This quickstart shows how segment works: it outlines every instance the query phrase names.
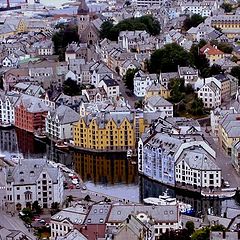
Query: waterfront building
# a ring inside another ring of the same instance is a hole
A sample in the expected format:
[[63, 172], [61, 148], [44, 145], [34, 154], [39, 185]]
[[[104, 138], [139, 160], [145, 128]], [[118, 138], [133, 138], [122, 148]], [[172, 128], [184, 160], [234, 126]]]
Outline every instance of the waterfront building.
[[2, 123], [14, 125], [15, 123], [15, 106], [20, 96], [19, 94], [10, 92], [6, 92], [0, 91], [0, 123]]
[[138, 97], [144, 97], [146, 95], [146, 91], [149, 86], [151, 86], [155, 81], [156, 83], [158, 82], [158, 78], [156, 74], [147, 74], [140, 70], [136, 73], [135, 73], [133, 81], [134, 87], [134, 95]]
[[74, 127], [74, 145], [79, 148], [97, 150], [104, 151], [108, 150], [117, 151], [115, 150], [125, 151], [129, 149], [135, 149], [137, 143], [140, 136], [144, 131], [145, 127], [149, 125], [156, 117], [160, 115], [160, 112], [150, 113], [145, 113], [141, 111], [112, 111], [102, 110], [104, 111], [92, 113], [80, 118], [80, 120]]
[[7, 207], [11, 205], [19, 209], [24, 208], [27, 204], [31, 204], [35, 201], [38, 201], [41, 207], [50, 208], [52, 203], [55, 202], [62, 204], [63, 200], [63, 184], [64, 178], [60, 168], [54, 167], [49, 163], [47, 159], [24, 159], [19, 162], [19, 164], [13, 167], [8, 167], [6, 170], [6, 188], [7, 192], [6, 205]]
[[47, 115], [49, 108], [38, 98], [32, 96], [26, 95], [21, 95], [15, 107], [15, 126], [26, 131], [32, 132], [36, 131], [40, 129], [45, 129], [45, 119]]
[[46, 134], [51, 138], [58, 139], [56, 140], [61, 140], [72, 139], [73, 137], [73, 124], [78, 122], [80, 117], [80, 115], [72, 109], [70, 107], [63, 105], [62, 105], [53, 110], [48, 112], [46, 119]]
[[[194, 186], [196, 180], [192, 172], [197, 171], [198, 175], [197, 181], [201, 180], [197, 185], [197, 187], [217, 187], [221, 186], [221, 181], [219, 181], [219, 176], [221, 180], [221, 170], [216, 166], [215, 159], [216, 155], [214, 150], [202, 139], [200, 127], [195, 125], [194, 121], [184, 121], [184, 119], [178, 118], [168, 118], [165, 120], [158, 119], [158, 121], [150, 127], [150, 131], [144, 133], [140, 139], [138, 145], [138, 171], [149, 178], [171, 186], [176, 186], [179, 182], [181, 186], [185, 184], [189, 186]], [[198, 149], [197, 164], [195, 164], [190, 161], [183, 164], [188, 165], [189, 170], [186, 174], [181, 168], [181, 174], [179, 171], [179, 164], [187, 160], [188, 153], [190, 154], [194, 149]], [[201, 149], [197, 148], [201, 145]], [[186, 155], [186, 159], [182, 157]], [[204, 177], [200, 174], [204, 173]]]

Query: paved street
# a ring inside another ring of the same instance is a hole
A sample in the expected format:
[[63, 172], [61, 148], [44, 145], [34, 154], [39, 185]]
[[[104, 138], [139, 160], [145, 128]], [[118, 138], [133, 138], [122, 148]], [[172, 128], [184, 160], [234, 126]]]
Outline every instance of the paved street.
[[210, 146], [216, 151], [217, 158], [216, 158], [218, 166], [222, 169], [222, 177], [230, 183], [230, 187], [237, 188], [235, 187], [240, 187], [240, 177], [235, 170], [231, 162], [231, 157], [228, 156], [223, 150], [218, 142], [218, 139], [215, 137], [214, 139], [208, 132], [207, 134], [204, 130], [204, 135], [205, 139], [209, 142]]

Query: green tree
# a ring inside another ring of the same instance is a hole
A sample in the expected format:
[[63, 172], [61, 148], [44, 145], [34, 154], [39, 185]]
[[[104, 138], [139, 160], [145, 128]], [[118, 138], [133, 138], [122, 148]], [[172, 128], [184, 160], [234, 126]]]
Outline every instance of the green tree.
[[71, 96], [81, 95], [81, 86], [78, 85], [77, 82], [69, 78], [67, 80], [63, 82], [63, 90], [64, 94]]
[[221, 67], [222, 66], [216, 65], [218, 64], [213, 64], [210, 69], [209, 73], [209, 77], [215, 75], [222, 73], [223, 73], [223, 71]]
[[202, 99], [201, 99], [196, 96], [193, 102], [192, 102], [190, 111], [192, 115], [197, 116], [199, 116], [203, 115], [204, 111], [204, 105]]
[[192, 64], [192, 60], [191, 56], [184, 48], [179, 45], [175, 43], [171, 43], [164, 46], [164, 47], [153, 52], [150, 58], [149, 69], [150, 72], [155, 73], [166, 72], [170, 72], [177, 71], [178, 66], [188, 66]]
[[240, 84], [240, 66], [236, 66], [232, 68], [230, 74], [238, 79], [239, 86]]
[[133, 90], [134, 86], [133, 85], [133, 80], [136, 72], [138, 72], [138, 70], [136, 69], [128, 69], [126, 73], [123, 77], [123, 80], [125, 84], [129, 90]]
[[79, 42], [79, 40], [78, 29], [76, 25], [66, 25], [58, 31], [53, 34], [52, 39], [52, 40], [54, 44], [54, 48], [55, 54], [59, 55], [59, 59], [60, 61], [64, 61], [66, 48], [69, 43], [75, 42]]
[[191, 240], [209, 240], [210, 231], [208, 227], [200, 229], [199, 229], [192, 234], [191, 236]]
[[112, 29], [114, 25], [113, 26], [113, 21], [109, 21], [111, 20], [107, 21], [106, 21], [102, 23], [100, 30], [100, 38], [102, 39], [106, 38], [111, 39], [110, 32], [111, 34], [111, 29]]
[[170, 99], [171, 102], [176, 103], [180, 102], [185, 96], [185, 92], [184, 81], [183, 79], [176, 78], [178, 79], [170, 79], [169, 85], [170, 93], [171, 96]]
[[228, 3], [223, 3], [221, 6], [221, 8], [223, 8], [225, 12], [226, 13], [230, 13], [232, 10], [232, 5]]
[[109, 40], [116, 41], [118, 40], [119, 33], [122, 31], [146, 30], [148, 33], [154, 36], [159, 34], [161, 29], [159, 21], [152, 16], [150, 15], [146, 15], [141, 17], [135, 18], [131, 18], [125, 19], [119, 22], [119, 23], [115, 25], [114, 26], [112, 21], [108, 21], [104, 22], [101, 26], [100, 33], [100, 37], [103, 38], [108, 38]]
[[34, 201], [32, 205], [32, 210], [35, 211], [36, 214], [40, 214], [42, 211], [42, 209], [38, 202], [39, 201]]
[[186, 228], [190, 236], [194, 231], [195, 227], [194, 222], [190, 221], [187, 221], [186, 224]]
[[231, 54], [233, 49], [232, 45], [226, 42], [218, 42], [217, 40], [213, 40], [209, 43], [211, 43], [211, 45], [213, 45], [217, 46], [218, 49], [225, 53], [230, 54]]
[[190, 17], [188, 17], [184, 20], [183, 25], [183, 29], [186, 31], [190, 29], [192, 27], [196, 27], [206, 19], [206, 17], [202, 17], [202, 16], [198, 14], [194, 14]]

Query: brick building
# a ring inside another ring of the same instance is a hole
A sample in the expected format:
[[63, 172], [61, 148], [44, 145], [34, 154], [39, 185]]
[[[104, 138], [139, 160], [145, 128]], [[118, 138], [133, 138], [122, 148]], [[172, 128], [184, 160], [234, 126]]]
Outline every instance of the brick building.
[[16, 105], [15, 110], [15, 126], [26, 131], [33, 132], [40, 129], [45, 129], [45, 119], [47, 115], [49, 108], [38, 98], [26, 95], [22, 95]]

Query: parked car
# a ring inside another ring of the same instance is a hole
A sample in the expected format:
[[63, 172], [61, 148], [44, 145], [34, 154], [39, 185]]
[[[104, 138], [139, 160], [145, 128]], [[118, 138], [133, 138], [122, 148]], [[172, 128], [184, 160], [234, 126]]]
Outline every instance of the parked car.
[[226, 187], [230, 187], [230, 185], [228, 181], [224, 181], [224, 184], [222, 184]]

